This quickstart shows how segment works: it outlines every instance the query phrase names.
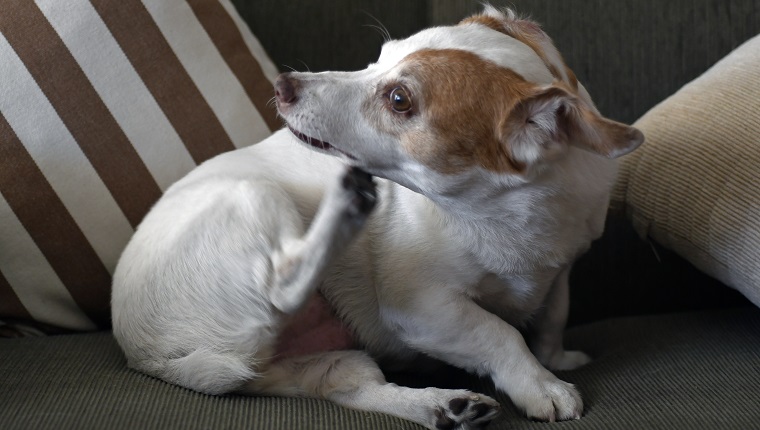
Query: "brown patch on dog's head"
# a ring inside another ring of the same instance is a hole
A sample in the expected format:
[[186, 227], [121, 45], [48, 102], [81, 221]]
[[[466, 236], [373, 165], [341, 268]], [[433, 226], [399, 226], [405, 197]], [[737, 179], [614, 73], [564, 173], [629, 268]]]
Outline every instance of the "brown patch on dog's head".
[[[638, 130], [603, 118], [562, 83], [546, 87], [529, 82], [512, 70], [487, 60], [469, 51], [453, 49], [422, 49], [407, 56], [399, 63], [393, 77], [382, 82], [375, 95], [363, 107], [365, 116], [380, 130], [397, 138], [404, 152], [422, 164], [440, 173], [453, 174], [475, 167], [502, 174], [523, 175], [530, 166], [540, 162], [552, 160], [572, 145], [609, 157], [615, 157], [636, 148], [643, 138]], [[393, 110], [395, 102], [399, 102], [404, 111]], [[392, 94], [402, 94], [402, 103], [394, 99]]]
[[398, 79], [386, 83], [379, 91], [384, 99], [394, 88], [403, 87], [412, 99], [413, 109], [405, 113], [390, 113], [398, 120], [390, 122], [381, 122], [381, 128], [398, 137], [406, 153], [425, 165], [442, 173], [456, 173], [477, 165], [487, 170], [509, 173], [519, 173], [526, 167], [515, 161], [499, 140], [498, 131], [500, 119], [506, 116], [516, 102], [529, 93], [532, 85], [511, 70], [497, 65], [467, 51], [451, 49], [424, 49], [408, 55], [400, 64]]
[[[576, 92], [578, 88], [578, 82], [574, 73], [566, 65], [560, 54], [556, 50], [549, 36], [543, 31], [538, 23], [528, 19], [518, 18], [515, 13], [510, 10], [500, 11], [489, 6], [483, 13], [469, 17], [461, 21], [459, 25], [470, 24], [480, 24], [509, 36], [523, 43], [532, 49], [541, 59], [549, 71], [556, 80], [563, 81]], [[557, 59], [555, 64], [546, 50], [552, 50]], [[564, 71], [564, 75], [560, 70]]]

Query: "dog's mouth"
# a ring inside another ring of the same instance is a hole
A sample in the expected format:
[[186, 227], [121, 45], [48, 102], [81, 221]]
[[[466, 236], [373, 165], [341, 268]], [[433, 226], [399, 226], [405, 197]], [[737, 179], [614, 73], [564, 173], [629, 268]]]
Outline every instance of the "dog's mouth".
[[325, 151], [329, 151], [333, 150], [344, 155], [352, 160], [356, 160], [356, 157], [342, 150], [335, 147], [329, 143], [312, 137], [305, 134], [297, 130], [288, 124], [287, 126], [290, 131], [299, 139], [303, 142], [315, 148]]

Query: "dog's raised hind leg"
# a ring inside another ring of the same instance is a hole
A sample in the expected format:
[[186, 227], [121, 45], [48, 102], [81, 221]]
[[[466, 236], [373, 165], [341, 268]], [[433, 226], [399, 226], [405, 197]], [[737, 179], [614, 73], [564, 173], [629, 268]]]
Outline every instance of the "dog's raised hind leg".
[[283, 243], [280, 250], [273, 257], [275, 274], [270, 297], [272, 304], [279, 310], [287, 314], [297, 311], [308, 299], [322, 280], [325, 270], [335, 257], [347, 247], [364, 224], [376, 202], [376, 191], [371, 175], [357, 168], [349, 168], [342, 176], [337, 184], [328, 189], [310, 227], [303, 237]]
[[322, 398], [352, 409], [384, 413], [413, 421], [433, 430], [458, 430], [482, 428], [498, 415], [500, 408], [498, 403], [490, 397], [465, 390], [452, 390], [429, 387], [422, 389], [404, 387], [388, 383], [375, 362], [363, 351], [333, 351], [306, 356], [289, 358], [274, 362], [256, 378], [250, 381], [240, 391], [245, 394]]

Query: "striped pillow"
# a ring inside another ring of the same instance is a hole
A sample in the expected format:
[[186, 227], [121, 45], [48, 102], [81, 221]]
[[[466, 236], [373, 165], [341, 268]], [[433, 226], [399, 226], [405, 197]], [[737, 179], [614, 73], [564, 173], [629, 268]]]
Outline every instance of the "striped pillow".
[[110, 278], [122, 250], [137, 225], [165, 189], [198, 164], [222, 152], [257, 142], [280, 126], [273, 109], [267, 104], [273, 95], [272, 83], [277, 71], [228, 0], [66, 0], [4, 0], [0, 17], [0, 321], [31, 321], [65, 329], [90, 330], [109, 327]]

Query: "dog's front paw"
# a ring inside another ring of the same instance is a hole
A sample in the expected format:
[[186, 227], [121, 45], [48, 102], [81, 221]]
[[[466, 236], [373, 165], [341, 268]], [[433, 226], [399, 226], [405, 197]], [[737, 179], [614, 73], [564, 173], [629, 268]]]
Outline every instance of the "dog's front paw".
[[500, 413], [500, 405], [493, 399], [487, 396], [481, 394], [477, 394], [467, 391], [463, 392], [435, 410], [435, 416], [434, 429], [439, 430], [451, 430], [483, 428], [495, 418]]
[[583, 411], [583, 403], [580, 395], [573, 385], [560, 380], [547, 371], [545, 376], [532, 383], [518, 395], [512, 397], [513, 402], [527, 414], [528, 418], [540, 421], [551, 422], [575, 419], [580, 419]]
[[349, 216], [357, 218], [366, 218], [375, 206], [377, 200], [376, 187], [371, 175], [357, 167], [350, 167], [343, 176], [341, 182], [343, 190], [349, 194], [347, 212]]

